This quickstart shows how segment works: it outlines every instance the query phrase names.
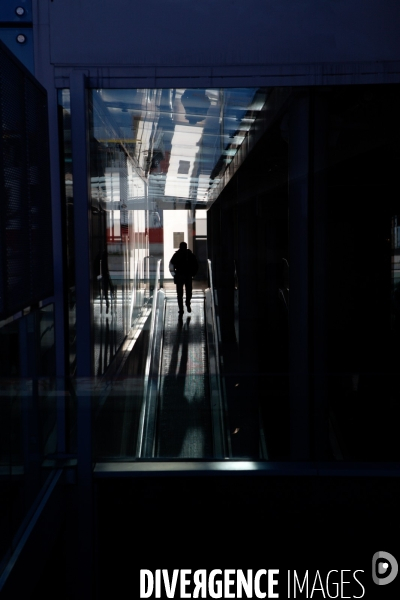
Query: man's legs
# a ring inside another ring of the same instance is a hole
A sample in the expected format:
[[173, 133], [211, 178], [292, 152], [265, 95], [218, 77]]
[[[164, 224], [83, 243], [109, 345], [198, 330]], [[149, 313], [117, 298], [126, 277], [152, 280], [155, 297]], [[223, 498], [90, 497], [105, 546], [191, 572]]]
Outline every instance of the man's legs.
[[176, 284], [177, 296], [179, 312], [182, 313], [183, 313], [183, 288], [184, 282], [177, 282]]
[[192, 278], [190, 277], [185, 280], [186, 300], [186, 305], [189, 313], [190, 311], [191, 313], [190, 301], [191, 303], [192, 293]]
[[109, 303], [110, 305], [109, 298], [109, 288], [108, 283], [103, 276], [102, 280], [103, 284], [103, 295], [106, 301], [106, 313], [110, 312], [109, 311]]

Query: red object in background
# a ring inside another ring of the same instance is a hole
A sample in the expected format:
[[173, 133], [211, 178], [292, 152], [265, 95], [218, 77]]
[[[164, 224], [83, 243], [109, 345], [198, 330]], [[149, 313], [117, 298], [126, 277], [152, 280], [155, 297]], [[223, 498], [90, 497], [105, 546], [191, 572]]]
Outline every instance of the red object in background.
[[152, 244], [158, 243], [161, 244], [163, 243], [163, 227], [159, 227], [155, 228], [149, 228], [149, 243]]

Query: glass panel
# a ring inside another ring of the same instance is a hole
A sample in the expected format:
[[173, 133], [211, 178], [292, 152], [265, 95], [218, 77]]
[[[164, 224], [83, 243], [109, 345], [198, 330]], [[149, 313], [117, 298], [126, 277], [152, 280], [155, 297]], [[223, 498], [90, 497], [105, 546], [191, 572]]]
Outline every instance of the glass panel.
[[122, 139], [112, 114], [108, 112], [98, 92], [93, 92], [90, 111], [91, 135], [92, 229], [93, 282], [94, 352], [94, 370], [96, 375], [102, 375], [107, 369], [129, 331], [138, 322], [145, 311], [150, 295], [149, 289], [150, 267], [148, 232], [149, 204], [147, 190], [147, 182]]
[[54, 306], [50, 304], [29, 313], [0, 327], [0, 347], [2, 351], [2, 359], [0, 365], [0, 557], [4, 554], [7, 548], [11, 548], [14, 535], [32, 505], [48, 474], [44, 460], [55, 455], [57, 448], [57, 394], [54, 376]]
[[[95, 319], [96, 335], [95, 374], [108, 376], [118, 349], [123, 375], [106, 394], [97, 394], [96, 453], [98, 457], [175, 458], [203, 457], [266, 460], [398, 460], [395, 428], [399, 407], [397, 390], [398, 357], [398, 222], [400, 211], [395, 193], [400, 127], [398, 113], [399, 88], [395, 86], [344, 86], [301, 89], [217, 89], [93, 90], [91, 96], [91, 154]], [[169, 262], [183, 240], [199, 260], [199, 271], [192, 283], [192, 309], [180, 316]], [[161, 369], [152, 374], [158, 314], [161, 318]], [[206, 370], [188, 375], [188, 368], [207, 354]], [[203, 375], [207, 381], [207, 391], [199, 392]], [[201, 407], [203, 402], [212, 409], [206, 418]], [[289, 286], [292, 309], [289, 323]], [[110, 440], [126, 440], [122, 446]], [[221, 399], [215, 405], [213, 393]]]
[[[94, 373], [99, 376], [106, 371], [129, 331], [140, 323], [149, 310], [148, 303], [157, 259], [164, 258], [162, 277], [171, 278], [168, 268], [169, 259], [174, 249], [174, 240], [180, 234], [192, 250], [195, 244], [202, 250], [202, 241], [195, 238], [194, 207], [206, 207], [209, 192], [219, 184], [220, 176], [231, 161], [265, 99], [265, 94], [254, 89], [223, 90], [183, 89], [137, 90], [91, 90], [90, 125], [92, 201], [92, 234], [94, 321]], [[204, 249], [201, 273], [207, 269]], [[177, 222], [178, 214], [182, 215], [182, 223]]]
[[[129, 338], [134, 349], [122, 368], [131, 376], [133, 367], [138, 374], [152, 355], [149, 345], [151, 338], [151, 304], [160, 286], [165, 297], [164, 306], [161, 368], [158, 374], [156, 407], [153, 417], [156, 433], [151, 451], [140, 452], [141, 437], [140, 428], [146, 412], [142, 398], [151, 382], [151, 376], [119, 378], [108, 391], [96, 393], [96, 456], [106, 458], [127, 456], [174, 458], [214, 458], [233, 455], [238, 457], [261, 456], [259, 431], [263, 426], [257, 399], [236, 409], [239, 391], [229, 385], [218, 417], [212, 412], [209, 379], [218, 379], [217, 387], [221, 385], [217, 371], [207, 363], [206, 356], [216, 339], [207, 340], [207, 327], [211, 327], [214, 338], [218, 327], [229, 330], [231, 324], [225, 324], [223, 310], [212, 304], [211, 295], [205, 304], [205, 291], [208, 286], [206, 208], [221, 185], [235, 175], [235, 170], [227, 171], [246, 137], [249, 149], [256, 142], [268, 116], [271, 121], [282, 101], [273, 94], [266, 111], [267, 97], [271, 90], [247, 89], [159, 89], [113, 90], [91, 90], [90, 111], [90, 147], [91, 151], [93, 288], [95, 341], [94, 370], [97, 376], [111, 373], [112, 360], [118, 351], [122, 354]], [[255, 220], [250, 211], [238, 209], [236, 199], [226, 196], [234, 229], [230, 235], [228, 255], [220, 262], [220, 240], [214, 239], [215, 298], [229, 313], [233, 290], [226, 276], [236, 268], [236, 284], [240, 273], [244, 306], [247, 281], [243, 241], [237, 234], [239, 221], [245, 219], [251, 240], [256, 225], [257, 246], [245, 248], [246, 252], [259, 252], [264, 243], [266, 219]], [[268, 147], [271, 180], [283, 188], [271, 195], [271, 214], [282, 230], [281, 248], [271, 251], [271, 261], [287, 260], [287, 146], [277, 126], [276, 136], [280, 141], [279, 157], [274, 146]], [[176, 293], [169, 262], [183, 241], [198, 258], [199, 268], [193, 283], [192, 309], [184, 321], [176, 321]], [[257, 153], [258, 158], [235, 185], [254, 189], [254, 204], [262, 214], [267, 204], [260, 193], [266, 174], [257, 162], [264, 160], [264, 149]], [[227, 372], [238, 370], [236, 338], [225, 341], [224, 356]], [[155, 266], [161, 260], [159, 281], [154, 289]], [[179, 428], [173, 444], [166, 431]], [[213, 314], [213, 323], [206, 324], [206, 310]], [[234, 425], [230, 432], [228, 411]]]

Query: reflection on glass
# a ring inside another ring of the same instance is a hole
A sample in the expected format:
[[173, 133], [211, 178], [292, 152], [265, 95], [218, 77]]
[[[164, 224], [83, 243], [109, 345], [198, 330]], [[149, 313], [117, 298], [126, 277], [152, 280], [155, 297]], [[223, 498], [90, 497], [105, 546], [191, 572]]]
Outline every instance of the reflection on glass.
[[[266, 94], [255, 89], [143, 89], [121, 90], [102, 89], [90, 91], [90, 174], [91, 178], [94, 336], [95, 341], [94, 371], [97, 376], [104, 373], [130, 330], [140, 326], [148, 309], [157, 260], [172, 252], [174, 235], [181, 232], [191, 249], [196, 240], [195, 225], [195, 209], [206, 208], [209, 193], [219, 183], [221, 175], [236, 153], [257, 113], [265, 102]], [[183, 225], [177, 225], [175, 217], [183, 214]], [[166, 210], [174, 210], [173, 217], [166, 218]], [[162, 273], [170, 277], [163, 264]]]
[[54, 378], [54, 306], [50, 304], [35, 309], [16, 319], [1, 323], [0, 330], [0, 483], [0, 510], [3, 518], [0, 518], [0, 557], [11, 543], [17, 530], [36, 497], [48, 472], [43, 463], [44, 459], [55, 453], [57, 448], [56, 401], [56, 382]]
[[152, 202], [160, 200], [173, 202], [177, 200], [189, 199], [206, 203], [209, 188], [217, 185], [221, 174], [232, 159], [266, 100], [266, 92], [251, 88], [235, 89], [171, 89], [93, 90], [93, 137], [101, 144], [120, 147], [130, 158], [138, 180], [144, 179], [149, 186], [149, 194]]

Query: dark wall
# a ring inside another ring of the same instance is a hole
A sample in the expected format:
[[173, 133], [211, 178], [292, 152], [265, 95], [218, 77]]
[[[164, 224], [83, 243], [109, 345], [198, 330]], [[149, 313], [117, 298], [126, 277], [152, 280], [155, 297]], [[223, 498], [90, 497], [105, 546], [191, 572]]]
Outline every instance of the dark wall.
[[399, 286], [398, 272], [394, 262], [398, 253], [394, 238], [393, 223], [400, 211], [397, 174], [400, 166], [398, 143], [400, 132], [400, 121], [397, 108], [400, 98], [399, 87], [371, 87], [333, 89], [323, 99], [329, 134], [326, 141], [325, 199], [315, 198], [315, 202], [325, 202], [325, 225], [323, 246], [319, 248], [325, 265], [325, 272], [315, 273], [315, 287], [324, 284], [326, 369], [331, 375], [327, 386], [330, 406], [342, 432], [346, 455], [353, 458], [394, 459], [398, 454], [394, 424], [399, 418], [397, 389], [399, 356], [398, 344], [399, 324], [398, 292]]
[[399, 14], [395, 0], [352, 0], [345, 3], [333, 0], [300, 2], [296, 0], [249, 0], [245, 2], [237, 0], [204, 0], [200, 3], [189, 3], [184, 0], [149, 0], [145, 5], [140, 1], [124, 0], [88, 0], [74, 3], [52, 2], [40, 2], [40, 18], [35, 19], [41, 29], [39, 36], [44, 42], [50, 29], [51, 59], [52, 64], [75, 65], [134, 65], [138, 67], [200, 65], [270, 65], [344, 61], [395, 60], [399, 58], [398, 45]]
[[[270, 415], [274, 414], [274, 425], [270, 432], [270, 440], [275, 436], [277, 421], [281, 422], [287, 407], [286, 375], [288, 370], [288, 313], [280, 290], [283, 286], [283, 264], [288, 258], [288, 146], [281, 133], [281, 115], [258, 143], [208, 212], [210, 257], [212, 261], [215, 286], [218, 296], [218, 307], [223, 344], [224, 370], [230, 406], [231, 429], [238, 427], [241, 433], [233, 441], [239, 455], [258, 455], [258, 413], [260, 404], [270, 424]], [[287, 441], [281, 427], [278, 453], [282, 452]]]
[[[393, 228], [400, 211], [397, 190], [400, 155], [398, 149], [400, 122], [396, 107], [400, 99], [398, 86], [343, 86], [302, 90], [307, 96], [306, 127], [308, 142], [297, 138], [293, 123], [285, 118], [299, 94], [295, 90], [287, 106], [258, 143], [208, 212], [209, 241], [223, 342], [222, 347], [232, 429], [241, 427], [241, 438], [250, 437], [237, 450], [239, 455], [256, 453], [258, 408], [263, 416], [270, 458], [287, 458], [289, 443], [289, 425], [297, 406], [310, 424], [310, 454], [333, 458], [333, 432], [343, 458], [394, 460], [398, 457], [395, 424], [398, 420], [398, 382], [400, 311], [399, 307], [400, 271], [398, 265], [400, 238]], [[289, 288], [291, 316], [295, 307], [294, 289], [308, 292], [304, 312], [296, 313], [305, 336], [296, 329], [297, 321], [288, 325]], [[301, 198], [292, 194], [288, 180], [306, 182], [302, 191], [307, 218], [300, 223], [292, 216]], [[301, 393], [295, 360], [300, 354], [307, 356], [303, 366], [309, 387]], [[294, 259], [299, 249], [293, 239], [306, 248], [307, 258], [300, 273]], [[287, 155], [291, 144], [302, 143], [302, 151], [290, 162]]]

